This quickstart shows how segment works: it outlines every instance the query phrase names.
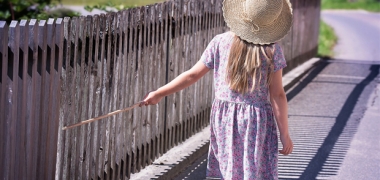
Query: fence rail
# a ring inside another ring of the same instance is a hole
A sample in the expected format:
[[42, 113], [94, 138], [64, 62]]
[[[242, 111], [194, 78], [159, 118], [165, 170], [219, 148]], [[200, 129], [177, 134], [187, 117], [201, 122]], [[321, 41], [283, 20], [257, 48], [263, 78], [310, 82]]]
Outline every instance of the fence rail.
[[[222, 12], [222, 0], [175, 0], [162, 3], [130, 9], [114, 13], [83, 17], [44, 20], [12, 21], [9, 25], [0, 20], [0, 138], [2, 146], [0, 148], [0, 179], [128, 179], [131, 173], [138, 172], [172, 147], [183, 141], [207, 125], [213, 96], [212, 73], [208, 74], [193, 86], [167, 97], [156, 106], [140, 108], [73, 129], [62, 131], [62, 127], [129, 106], [141, 100], [146, 93], [163, 85], [196, 63], [208, 43], [215, 35], [228, 30], [224, 22]], [[294, 24], [290, 33], [281, 43], [284, 49], [288, 64], [286, 72], [316, 54], [318, 40], [320, 0], [293, 0]]]

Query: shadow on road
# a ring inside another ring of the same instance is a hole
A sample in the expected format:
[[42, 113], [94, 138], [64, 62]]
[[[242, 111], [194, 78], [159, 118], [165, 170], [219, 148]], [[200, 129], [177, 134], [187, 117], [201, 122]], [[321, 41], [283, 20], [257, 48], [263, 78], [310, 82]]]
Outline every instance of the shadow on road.
[[[299, 133], [306, 137], [308, 132], [314, 134], [313, 138], [306, 138], [299, 137], [299, 143], [300, 143], [298, 155], [291, 157], [280, 156], [279, 175], [280, 179], [303, 179], [307, 180], [314, 179], [318, 179], [322, 177], [331, 177], [337, 175], [339, 169], [346, 155], [353, 137], [358, 129], [363, 113], [355, 113], [359, 99], [362, 98], [362, 102], [367, 102], [369, 98], [370, 93], [363, 93], [364, 89], [379, 75], [379, 71], [380, 65], [376, 64], [367, 65], [367, 68], [369, 65], [369, 73], [363, 80], [358, 83], [351, 83], [335, 81], [334, 83], [345, 85], [356, 85], [348, 96], [336, 117], [332, 116], [304, 115], [295, 114], [290, 117], [289, 121], [291, 122], [293, 118], [312, 118], [314, 122], [323, 119], [329, 119], [330, 122], [336, 120], [332, 124], [331, 129], [328, 131], [329, 126], [323, 127], [324, 126], [315, 127], [312, 129], [305, 130], [306, 133]], [[313, 69], [302, 81], [287, 93], [288, 101], [292, 100], [296, 96], [312, 83], [318, 82], [315, 78], [330, 65], [339, 66], [338, 63], [353, 63], [352, 61], [338, 60], [335, 64], [334, 60], [326, 60]], [[314, 153], [311, 151], [310, 145], [318, 145], [319, 146], [313, 148], [318, 150]], [[353, 118], [356, 123], [346, 123]], [[359, 108], [363, 112], [366, 110], [361, 106]], [[312, 140], [321, 142], [313, 144]], [[300, 129], [306, 127], [299, 127]], [[347, 131], [346, 134], [342, 132]], [[325, 81], [319, 81], [323, 83]]]

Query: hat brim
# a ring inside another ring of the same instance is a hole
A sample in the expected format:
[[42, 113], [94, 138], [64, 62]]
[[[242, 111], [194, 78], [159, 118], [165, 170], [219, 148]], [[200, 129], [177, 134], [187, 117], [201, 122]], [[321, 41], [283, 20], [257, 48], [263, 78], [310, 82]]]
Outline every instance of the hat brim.
[[292, 8], [291, 4], [289, 0], [283, 0], [283, 7], [281, 12], [277, 19], [270, 24], [265, 26], [259, 26], [259, 31], [252, 31], [252, 25], [248, 23], [241, 18], [243, 12], [245, 0], [223, 0], [223, 15], [227, 24], [231, 31], [241, 38], [251, 43], [264, 45], [265, 44], [269, 44], [280, 41], [289, 32], [292, 25], [293, 17]]

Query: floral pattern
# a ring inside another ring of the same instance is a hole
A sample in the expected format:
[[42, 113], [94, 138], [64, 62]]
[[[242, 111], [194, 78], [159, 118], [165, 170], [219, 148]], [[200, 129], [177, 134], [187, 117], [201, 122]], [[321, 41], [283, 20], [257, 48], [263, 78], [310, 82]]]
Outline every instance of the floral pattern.
[[[276, 126], [272, 108], [268, 98], [269, 89], [263, 80], [260, 85], [252, 92], [241, 94], [229, 89], [229, 87], [225, 80], [226, 78], [226, 68], [229, 52], [233, 37], [233, 33], [227, 32], [214, 37], [207, 47], [200, 60], [209, 68], [214, 70], [214, 76], [215, 98], [212, 107], [210, 123], [211, 133], [207, 170], [207, 177], [226, 179], [230, 180], [277, 179], [278, 144]], [[274, 72], [287, 66], [281, 47], [275, 42], [275, 48], [273, 61]], [[262, 77], [266, 80], [267, 72], [267, 64], [264, 55], [261, 54], [262, 65], [261, 69]]]

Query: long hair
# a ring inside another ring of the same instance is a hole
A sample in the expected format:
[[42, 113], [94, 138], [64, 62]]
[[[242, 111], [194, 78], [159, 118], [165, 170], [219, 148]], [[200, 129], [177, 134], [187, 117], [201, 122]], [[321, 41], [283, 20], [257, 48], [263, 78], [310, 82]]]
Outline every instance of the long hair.
[[[271, 72], [273, 72], [273, 66], [274, 44], [266, 45], [259, 45], [247, 42], [243, 40], [239, 37], [235, 35], [232, 43], [227, 66], [227, 81], [231, 90], [233, 90], [243, 94], [249, 91], [254, 91], [256, 87], [260, 84], [263, 78], [262, 75], [262, 61], [260, 58], [260, 51], [264, 56], [266, 60], [267, 68], [266, 85], [269, 85], [271, 80]], [[252, 85], [251, 89], [249, 89], [249, 81], [252, 81]]]

